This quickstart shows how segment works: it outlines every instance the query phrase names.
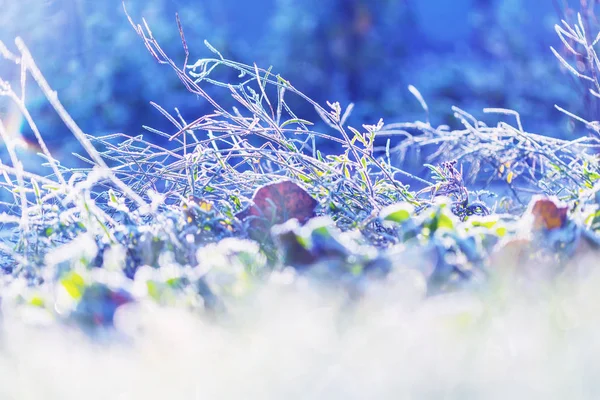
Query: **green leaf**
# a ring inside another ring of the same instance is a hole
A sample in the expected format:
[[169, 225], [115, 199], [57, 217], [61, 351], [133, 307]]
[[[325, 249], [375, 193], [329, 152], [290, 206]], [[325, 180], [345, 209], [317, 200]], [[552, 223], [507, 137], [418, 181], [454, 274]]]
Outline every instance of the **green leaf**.
[[348, 128], [354, 135], [354, 139], [359, 141], [364, 145], [366, 146], [367, 144], [363, 136], [359, 131], [354, 128], [350, 126], [348, 126]]
[[41, 186], [43, 189], [48, 190], [56, 191], [60, 189], [60, 186], [48, 184], [45, 184]]
[[152, 280], [148, 280], [146, 283], [147, 288], [147, 292], [150, 298], [151, 298], [156, 301], [160, 300], [161, 295], [161, 291], [159, 286], [156, 282]]
[[37, 296], [33, 296], [29, 301], [29, 304], [36, 307], [40, 307], [41, 308], [45, 306], [45, 302], [43, 298], [39, 296], [35, 295]]
[[414, 206], [407, 202], [401, 202], [385, 207], [380, 213], [380, 218], [384, 221], [386, 221], [398, 223], [402, 223], [410, 219], [415, 210]]
[[298, 118], [293, 118], [283, 122], [280, 126], [280, 128], [282, 128], [290, 124], [295, 124], [314, 125], [313, 123], [307, 120], [302, 119]]
[[482, 227], [490, 229], [498, 222], [498, 217], [496, 216], [476, 216], [474, 215], [469, 217], [468, 221], [470, 222], [473, 227]]
[[303, 174], [298, 173], [297, 176], [298, 178], [307, 183], [311, 183], [313, 181], [310, 177]]
[[288, 149], [292, 152], [298, 152], [298, 151], [292, 143], [290, 143], [286, 142], [285, 144]]
[[61, 280], [62, 285], [71, 297], [75, 300], [79, 300], [82, 296], [85, 289], [85, 284], [84, 280], [80, 275], [75, 272], [69, 272], [66, 277]]
[[114, 205], [118, 205], [119, 204], [118, 199], [116, 196], [115, 192], [111, 189], [109, 189], [108, 193], [110, 202], [114, 204]]
[[171, 288], [177, 288], [182, 283], [182, 279], [179, 277], [176, 277], [168, 279], [165, 282], [167, 286], [168, 286]]
[[558, 165], [554, 163], [550, 162], [549, 163], [549, 164], [552, 168], [558, 172], [562, 172], [562, 168]]
[[317, 158], [320, 162], [324, 162], [324, 160], [320, 151], [321, 150], [317, 150]]
[[284, 87], [287, 86], [291, 86], [290, 82], [287, 80], [286, 80], [278, 74], [276, 77], [277, 77], [278, 82], [284, 85]]
[[437, 228], [441, 228], [454, 229], [454, 223], [451, 217], [445, 213], [444, 214], [443, 212], [438, 215], [438, 219]]
[[241, 202], [238, 196], [232, 194], [229, 196], [230, 200], [234, 203], [236, 209], [238, 210], [242, 208]]
[[31, 183], [36, 197], [36, 201], [40, 207], [42, 203], [41, 199], [41, 195], [40, 188], [36, 180], [32, 178]]
[[367, 157], [365, 156], [363, 156], [360, 161], [361, 161], [361, 164], [366, 172], [367, 169]]
[[345, 176], [347, 179], [351, 179], [351, 175], [349, 170], [346, 164], [344, 162], [343, 167], [343, 172]]
[[359, 276], [363, 271], [363, 266], [359, 264], [353, 264], [350, 269], [350, 273], [355, 276]]

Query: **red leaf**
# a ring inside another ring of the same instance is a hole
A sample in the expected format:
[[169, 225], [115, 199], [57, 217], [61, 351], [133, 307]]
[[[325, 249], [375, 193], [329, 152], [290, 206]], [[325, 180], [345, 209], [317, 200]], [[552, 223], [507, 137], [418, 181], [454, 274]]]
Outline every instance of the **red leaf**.
[[538, 230], [543, 228], [547, 230], [559, 229], [565, 226], [567, 219], [568, 208], [567, 206], [552, 198], [543, 198], [535, 198], [530, 206], [531, 212], [534, 217], [533, 227]]
[[292, 181], [283, 181], [275, 183], [268, 184], [261, 187], [256, 191], [252, 199], [253, 203], [235, 216], [241, 220], [244, 221], [251, 217], [250, 226], [253, 228], [263, 228], [267, 229], [276, 224], [280, 224], [290, 219], [295, 218], [302, 224], [315, 215], [314, 210], [318, 202], [304, 189]]

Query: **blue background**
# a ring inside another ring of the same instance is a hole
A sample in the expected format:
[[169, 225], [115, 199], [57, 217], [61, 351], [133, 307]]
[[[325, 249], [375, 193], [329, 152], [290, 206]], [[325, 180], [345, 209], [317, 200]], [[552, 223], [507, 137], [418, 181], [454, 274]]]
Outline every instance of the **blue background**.
[[[261, 0], [251, 1], [229, 0], [129, 0], [124, 3], [135, 20], [145, 17], [162, 46], [178, 63], [184, 60], [174, 13], [179, 12], [190, 50], [190, 61], [213, 55], [202, 43], [205, 38], [229, 59], [272, 68], [318, 102], [339, 101], [344, 105], [355, 101], [356, 107], [351, 121], [355, 126], [365, 122], [374, 123], [381, 117], [387, 122], [411, 121], [425, 118], [423, 111], [406, 87], [411, 83], [420, 90], [430, 107], [432, 123], [461, 127], [452, 115], [451, 106], [456, 105], [480, 117], [484, 107], [504, 107], [520, 111], [526, 130], [553, 136], [572, 138], [585, 134], [584, 127], [572, 123], [552, 107], [555, 103], [587, 118], [595, 118], [595, 105], [585, 98], [585, 90], [562, 69], [550, 51], [549, 46], [562, 47], [552, 28], [562, 17], [572, 21], [582, 7], [579, 1], [527, 0], [488, 1], [484, 0]], [[0, 38], [14, 51], [14, 36], [20, 35], [31, 50], [36, 61], [71, 114], [86, 132], [92, 134], [123, 132], [133, 136], [143, 132], [142, 124], [174, 133], [176, 129], [148, 103], [152, 100], [171, 112], [176, 106], [188, 121], [212, 110], [205, 103], [188, 93], [168, 67], [156, 63], [128, 23], [120, 0], [0, 0]], [[66, 128], [62, 125], [38, 91], [29, 84], [28, 104], [52, 151], [59, 156], [78, 150]], [[28, 140], [32, 139], [31, 132], [4, 99], [0, 99], [0, 116], [11, 120], [10, 129]], [[0, 75], [17, 86], [18, 70], [4, 61], [0, 66]], [[590, 31], [596, 32], [596, 21], [590, 18]]]

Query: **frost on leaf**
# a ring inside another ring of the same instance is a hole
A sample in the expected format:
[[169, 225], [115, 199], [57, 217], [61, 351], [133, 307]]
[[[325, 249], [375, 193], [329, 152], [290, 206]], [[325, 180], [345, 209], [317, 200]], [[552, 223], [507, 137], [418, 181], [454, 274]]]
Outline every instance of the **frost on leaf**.
[[249, 226], [253, 229], [267, 229], [274, 225], [283, 223], [290, 219], [294, 218], [303, 223], [315, 216], [314, 210], [318, 202], [305, 190], [294, 182], [288, 181], [282, 181], [276, 183], [268, 184], [261, 187], [254, 194], [252, 200], [252, 204], [236, 215], [238, 219], [249, 222]]

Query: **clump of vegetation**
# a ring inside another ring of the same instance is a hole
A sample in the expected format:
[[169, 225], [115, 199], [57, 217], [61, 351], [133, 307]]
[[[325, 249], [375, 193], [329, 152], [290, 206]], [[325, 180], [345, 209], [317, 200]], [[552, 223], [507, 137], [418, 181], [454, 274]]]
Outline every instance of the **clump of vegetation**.
[[[596, 154], [596, 136], [567, 141], [524, 132], [518, 113], [503, 109], [483, 110], [516, 117], [516, 127], [504, 122], [492, 127], [456, 107], [453, 112], [466, 128], [454, 131], [425, 122], [385, 125], [383, 121], [357, 128], [348, 123], [353, 107], [334, 102], [322, 107], [273, 71], [228, 60], [208, 43], [204, 43], [215, 56], [189, 64], [189, 49], [181, 23], [177, 20], [185, 55], [183, 63], [177, 63], [164, 51], [146, 23], [140, 25], [128, 19], [155, 60], [170, 67], [188, 90], [214, 107], [214, 112], [186, 122], [176, 108], [172, 114], [153, 102], [153, 106], [174, 126], [172, 134], [147, 127], [150, 134], [168, 138], [168, 147], [156, 145], [150, 137], [119, 134], [96, 136], [84, 134], [70, 117], [42, 75], [21, 39], [17, 39], [18, 54], [13, 54], [3, 43], [0, 47], [3, 57], [21, 70], [20, 90], [2, 80], [3, 95], [9, 97], [26, 116], [52, 175], [43, 176], [24, 171], [4, 126], [0, 128], [11, 158], [11, 165], [2, 165], [5, 193], [3, 220], [7, 234], [2, 245], [6, 272], [35, 286], [69, 282], [77, 300], [85, 299], [83, 288], [98, 282], [82, 278], [90, 271], [109, 270], [135, 282], [139, 269], [182, 269], [176, 285], [190, 288], [207, 304], [213, 304], [222, 289], [208, 283], [212, 268], [203, 270], [204, 247], [236, 238], [256, 243], [256, 255], [243, 257], [242, 269], [249, 280], [262, 279], [287, 265], [305, 273], [314, 264], [338, 265], [336, 274], [363, 276], [375, 266], [386, 276], [399, 262], [386, 254], [391, 250], [420, 248], [437, 256], [431, 267], [421, 267], [434, 291], [488, 280], [493, 274], [488, 259], [499, 244], [520, 232], [512, 218], [524, 212], [532, 193], [556, 196], [572, 205], [560, 222], [542, 229], [561, 229], [582, 210], [591, 208], [584, 195], [594, 188], [600, 174]], [[30, 75], [88, 154], [75, 156], [91, 166], [87, 169], [69, 169], [53, 158], [25, 105], [25, 86]], [[429, 145], [438, 148], [428, 157], [439, 165], [429, 165], [431, 178], [421, 178], [402, 169], [402, 163], [392, 162], [392, 154], [404, 155], [412, 148], [426, 149]], [[564, 36], [586, 47], [583, 23], [572, 27], [563, 21], [565, 28], [556, 28], [566, 47], [575, 52]], [[292, 104], [300, 99], [315, 109], [315, 117], [331, 131], [315, 131], [309, 116], [295, 114]], [[375, 145], [379, 137], [405, 136], [399, 144], [382, 148]], [[217, 89], [229, 92], [233, 104], [220, 105], [211, 94]], [[584, 215], [586, 223], [573, 222], [590, 236], [595, 216]], [[503, 183], [508, 189], [501, 199], [485, 188]], [[338, 153], [322, 154], [318, 145], [326, 140]], [[427, 113], [429, 107], [416, 88], [409, 88]], [[231, 76], [234, 71], [238, 81], [221, 81], [219, 76]], [[585, 53], [594, 61], [593, 42]], [[285, 228], [277, 226], [291, 219], [297, 222]], [[463, 178], [463, 168], [468, 168], [468, 179]], [[251, 261], [260, 255], [266, 262]], [[413, 190], [405, 181], [421, 187]], [[308, 222], [319, 215], [318, 224]]]

